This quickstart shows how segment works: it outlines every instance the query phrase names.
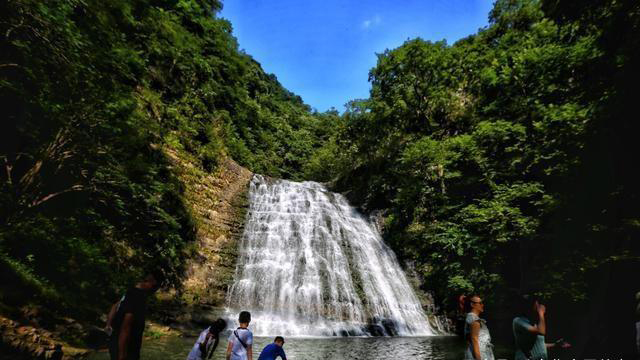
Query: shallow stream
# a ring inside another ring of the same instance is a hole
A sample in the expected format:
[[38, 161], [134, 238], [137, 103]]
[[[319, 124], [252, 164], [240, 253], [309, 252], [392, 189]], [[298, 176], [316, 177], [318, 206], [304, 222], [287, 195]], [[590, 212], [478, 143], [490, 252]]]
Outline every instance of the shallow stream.
[[[451, 336], [436, 336], [432, 337], [365, 337], [361, 338], [349, 337], [305, 338], [287, 338], [284, 347], [288, 359], [295, 360], [344, 360], [351, 359], [360, 360], [405, 359], [460, 360], [464, 358], [464, 344], [459, 338]], [[167, 336], [159, 339], [144, 339], [141, 360], [185, 360], [196, 338], [186, 337]], [[254, 341], [254, 360], [257, 360], [260, 350], [272, 341], [272, 338], [256, 337]], [[220, 343], [212, 359], [219, 360], [225, 359], [226, 339], [221, 339]], [[506, 359], [511, 357], [508, 349], [498, 347], [495, 352], [496, 359]], [[99, 352], [90, 356], [88, 360], [109, 360], [108, 352]]]

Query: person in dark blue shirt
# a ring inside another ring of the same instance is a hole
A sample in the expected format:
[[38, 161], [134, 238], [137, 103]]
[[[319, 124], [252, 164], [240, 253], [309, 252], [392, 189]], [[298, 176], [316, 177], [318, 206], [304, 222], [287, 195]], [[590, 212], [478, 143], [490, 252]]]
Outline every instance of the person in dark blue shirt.
[[258, 359], [259, 360], [275, 360], [279, 355], [282, 360], [287, 360], [285, 353], [283, 349], [284, 342], [284, 338], [280, 336], [277, 336], [272, 344], [267, 345], [262, 351]]

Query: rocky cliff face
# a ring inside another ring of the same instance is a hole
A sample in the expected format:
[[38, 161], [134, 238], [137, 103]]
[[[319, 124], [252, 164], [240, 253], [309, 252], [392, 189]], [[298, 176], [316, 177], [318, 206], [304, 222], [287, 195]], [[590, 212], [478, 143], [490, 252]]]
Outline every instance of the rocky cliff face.
[[227, 289], [233, 281], [237, 255], [238, 240], [242, 233], [247, 206], [247, 192], [252, 173], [229, 158], [223, 159], [213, 173], [206, 172], [184, 153], [169, 150], [167, 153], [174, 163], [178, 174], [185, 186], [185, 198], [196, 224], [197, 242], [191, 252], [191, 258], [187, 265], [187, 270], [182, 289], [174, 294], [165, 294], [176, 298], [184, 305], [193, 307], [204, 306], [223, 306]]

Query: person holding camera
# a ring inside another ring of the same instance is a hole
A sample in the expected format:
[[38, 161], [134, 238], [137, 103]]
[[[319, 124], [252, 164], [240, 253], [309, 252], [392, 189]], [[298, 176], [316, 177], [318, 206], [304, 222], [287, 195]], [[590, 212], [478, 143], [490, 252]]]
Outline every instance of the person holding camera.
[[520, 300], [519, 316], [514, 317], [512, 325], [516, 348], [515, 360], [523, 360], [527, 359], [544, 360], [548, 360], [548, 348], [558, 347], [563, 348], [567, 348], [571, 346], [570, 344], [561, 339], [553, 343], [545, 343], [545, 337], [547, 330], [547, 326], [545, 316], [546, 310], [546, 306], [540, 302], [537, 297], [530, 295], [524, 295]]

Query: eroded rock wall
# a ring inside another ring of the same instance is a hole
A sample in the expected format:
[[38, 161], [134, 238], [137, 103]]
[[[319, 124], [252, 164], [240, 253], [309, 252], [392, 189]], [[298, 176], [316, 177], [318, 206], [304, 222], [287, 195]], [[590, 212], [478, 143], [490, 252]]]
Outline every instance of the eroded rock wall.
[[237, 257], [238, 241], [242, 233], [246, 211], [248, 205], [247, 194], [252, 173], [229, 158], [222, 160], [214, 172], [208, 173], [195, 163], [187, 154], [170, 150], [168, 154], [175, 164], [177, 172], [185, 187], [185, 198], [195, 220], [197, 241], [191, 252], [191, 258], [188, 262], [186, 275], [181, 292], [167, 295], [179, 297], [182, 304], [196, 308], [204, 306], [211, 307], [223, 306], [228, 286], [232, 283]]

